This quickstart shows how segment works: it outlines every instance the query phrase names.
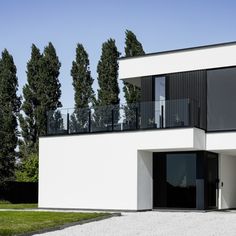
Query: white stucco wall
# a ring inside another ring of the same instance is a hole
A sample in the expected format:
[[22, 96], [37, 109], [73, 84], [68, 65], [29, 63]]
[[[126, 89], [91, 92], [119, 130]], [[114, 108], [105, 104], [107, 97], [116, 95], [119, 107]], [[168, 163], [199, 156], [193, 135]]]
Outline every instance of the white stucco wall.
[[236, 132], [215, 132], [211, 133], [207, 133], [206, 138], [206, 149], [210, 151], [221, 152], [226, 153], [226, 152], [236, 155]]
[[138, 181], [138, 186], [137, 184], [138, 189], [138, 193], [137, 197], [138, 201], [137, 203], [138, 205], [138, 209], [141, 210], [152, 209], [153, 207], [153, 174], [152, 176], [153, 169], [152, 160], [153, 155], [152, 152], [146, 151], [138, 151], [138, 177], [137, 175]]
[[[232, 208], [236, 208], [236, 156], [232, 156], [226, 155], [221, 154], [219, 157], [220, 158], [219, 163], [219, 170], [220, 186], [219, 207], [221, 209]], [[221, 186], [222, 181], [223, 182], [223, 186]]]
[[39, 207], [50, 208], [65, 208], [131, 210], [149, 209], [152, 204], [151, 177], [151, 151], [205, 150], [205, 145], [204, 140], [200, 142], [196, 140], [204, 139], [205, 135], [204, 131], [190, 128], [183, 129], [158, 130], [146, 131], [96, 134], [48, 137], [40, 137], [39, 144]]
[[172, 52], [165, 53], [161, 54], [148, 55], [141, 57], [123, 59], [119, 61], [119, 79], [138, 78], [144, 76], [159, 75], [177, 72], [181, 72], [188, 71], [221, 67], [230, 66], [236, 66], [236, 44], [231, 44], [229, 45], [224, 45], [216, 46], [208, 48], [201, 48], [184, 51]]

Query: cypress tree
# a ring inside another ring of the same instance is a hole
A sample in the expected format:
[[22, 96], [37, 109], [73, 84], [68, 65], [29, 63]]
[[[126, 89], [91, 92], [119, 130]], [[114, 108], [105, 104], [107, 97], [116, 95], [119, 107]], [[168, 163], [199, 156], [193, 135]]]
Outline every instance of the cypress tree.
[[[44, 53], [42, 55], [39, 50], [33, 43], [32, 48], [31, 57], [27, 65], [27, 84], [23, 88], [24, 101], [22, 107], [22, 111], [25, 113], [20, 116], [20, 122], [22, 131], [22, 135], [23, 139], [20, 146], [21, 154], [26, 157], [33, 153], [38, 153], [38, 136], [46, 134], [47, 126], [47, 112], [50, 110], [56, 110], [56, 108], [61, 106], [59, 99], [61, 95], [60, 85], [58, 77], [59, 77], [59, 70], [61, 65], [57, 56], [56, 51], [52, 43], [48, 43], [50, 44], [44, 49]], [[55, 125], [55, 122], [52, 124]]]
[[84, 48], [82, 44], [77, 44], [76, 53], [76, 57], [74, 61], [72, 63], [71, 75], [73, 80], [72, 84], [75, 92], [74, 96], [75, 106], [75, 112], [71, 117], [71, 123], [72, 127], [70, 128], [73, 132], [77, 132], [79, 127], [80, 128], [85, 128], [88, 122], [88, 109], [90, 105], [94, 104], [95, 96], [94, 97], [94, 92], [92, 88], [93, 80], [91, 76], [91, 74], [89, 66], [89, 60], [88, 55]]
[[[125, 56], [128, 57], [143, 55], [145, 54], [142, 45], [137, 39], [135, 35], [132, 31], [128, 30], [126, 30], [125, 35], [126, 33], [125, 44]], [[127, 103], [130, 104], [134, 103], [139, 102], [140, 98], [140, 88], [131, 84], [124, 82], [124, 86], [123, 89], [125, 98]]]
[[114, 123], [118, 120], [119, 116], [119, 112], [115, 105], [119, 105], [120, 100], [119, 97], [118, 74], [118, 60], [120, 53], [119, 53], [115, 44], [115, 40], [109, 38], [102, 46], [102, 53], [97, 67], [98, 79], [99, 88], [98, 91], [98, 98], [96, 102], [97, 107], [95, 112], [95, 116], [94, 118], [96, 126], [101, 127], [105, 127], [111, 123], [111, 115], [112, 111], [116, 110], [113, 119]]
[[61, 64], [57, 55], [54, 47], [51, 41], [44, 49], [43, 57], [40, 61], [40, 77], [39, 96], [40, 104], [36, 114], [37, 118], [37, 122], [36, 123], [38, 127], [39, 132], [39, 136], [41, 135], [45, 135], [47, 130], [47, 112], [56, 110], [57, 108], [62, 106], [60, 101], [61, 93], [61, 88], [60, 90], [61, 85], [59, 81], [59, 77]]
[[13, 58], [6, 49], [2, 53], [2, 57], [0, 61], [0, 112], [1, 110], [0, 140], [0, 182], [13, 179], [14, 177], [15, 162], [17, 154], [15, 150], [17, 146], [18, 140], [17, 119], [17, 115], [19, 111], [20, 107], [20, 97], [17, 96], [18, 84], [18, 80], [16, 74], [16, 67]]
[[[61, 64], [57, 56], [56, 51], [51, 42], [44, 49], [43, 55], [33, 43], [32, 48], [31, 57], [27, 65], [27, 83], [23, 88], [24, 101], [22, 107], [23, 114], [20, 115], [20, 123], [22, 131], [22, 138], [20, 145], [20, 150], [22, 161], [18, 166], [17, 176], [21, 181], [23, 176], [26, 181], [36, 181], [37, 173], [38, 169], [37, 168], [38, 140], [39, 136], [46, 134], [47, 128], [47, 111], [54, 111], [59, 107], [61, 107], [61, 103], [59, 100], [61, 95], [60, 84], [58, 77]], [[60, 112], [58, 111], [55, 116], [49, 117], [52, 128], [57, 129], [58, 127], [62, 128], [62, 118]], [[32, 156], [36, 167], [30, 169], [30, 165]]]
[[76, 50], [76, 59], [72, 63], [71, 75], [73, 79], [73, 85], [75, 93], [74, 97], [75, 103], [75, 109], [85, 108], [89, 107], [89, 104], [94, 102], [94, 92], [92, 88], [93, 81], [94, 81], [91, 76], [91, 72], [90, 72], [88, 55], [84, 48], [82, 44], [78, 44]]
[[114, 105], [119, 104], [119, 96], [118, 75], [118, 60], [120, 53], [119, 53], [115, 44], [115, 40], [111, 39], [110, 38], [107, 42], [103, 43], [102, 48], [102, 53], [97, 67], [98, 79], [99, 88], [98, 91], [98, 97], [97, 104], [101, 106], [108, 105]]
[[2, 145], [3, 143], [1, 141], [3, 138], [3, 112], [1, 108], [0, 107], [0, 150], [2, 150]]
[[20, 118], [21, 133], [23, 138], [20, 143], [20, 149], [21, 157], [25, 157], [29, 156], [29, 154], [33, 153], [37, 153], [38, 147], [38, 142], [39, 130], [37, 124], [37, 117], [38, 109], [40, 105], [40, 96], [39, 92], [40, 80], [40, 69], [42, 57], [43, 57], [38, 48], [33, 44], [32, 46], [31, 57], [27, 64], [27, 84], [23, 87], [23, 91], [24, 101], [21, 108], [24, 113], [24, 115], [21, 114], [19, 118]]

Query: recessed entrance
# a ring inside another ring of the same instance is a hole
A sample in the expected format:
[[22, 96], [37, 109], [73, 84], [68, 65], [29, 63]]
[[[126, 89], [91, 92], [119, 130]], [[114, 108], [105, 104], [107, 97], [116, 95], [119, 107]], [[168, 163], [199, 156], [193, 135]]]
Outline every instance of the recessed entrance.
[[162, 207], [167, 208], [182, 208], [199, 209], [216, 208], [217, 202], [217, 190], [216, 192], [218, 177], [218, 159], [217, 154], [205, 152], [187, 152], [165, 153], [153, 153], [153, 207], [158, 208]]

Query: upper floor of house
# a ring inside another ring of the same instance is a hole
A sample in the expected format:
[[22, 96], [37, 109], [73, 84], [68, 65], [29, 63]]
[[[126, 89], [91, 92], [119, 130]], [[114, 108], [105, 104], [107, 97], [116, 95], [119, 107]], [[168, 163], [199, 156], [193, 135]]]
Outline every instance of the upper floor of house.
[[48, 113], [48, 134], [94, 133], [99, 132], [153, 129], [188, 127], [197, 127], [209, 131], [227, 131], [236, 130], [236, 42], [227, 43], [205, 46], [148, 54], [141, 56], [125, 58], [120, 58], [119, 63], [119, 79], [135, 85], [141, 89], [141, 99], [139, 103], [82, 109], [77, 111], [71, 110], [61, 110]]

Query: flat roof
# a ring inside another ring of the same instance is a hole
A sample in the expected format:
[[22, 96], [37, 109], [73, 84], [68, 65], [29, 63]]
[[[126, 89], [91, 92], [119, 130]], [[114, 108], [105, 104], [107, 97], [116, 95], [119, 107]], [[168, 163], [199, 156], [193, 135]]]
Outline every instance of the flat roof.
[[124, 56], [119, 58], [119, 60], [131, 59], [136, 58], [144, 57], [156, 55], [167, 54], [172, 53], [176, 53], [186, 51], [196, 50], [203, 49], [218, 47], [233, 45], [236, 45], [236, 41], [230, 41], [232, 42], [227, 42], [215, 44], [205, 45], [193, 47], [177, 49], [164, 51], [157, 52], [151, 53], [147, 53], [143, 55], [135, 56]]
[[148, 54], [135, 57], [125, 57], [119, 61], [119, 78], [127, 81], [128, 78], [130, 83], [137, 83], [138, 78], [156, 75], [161, 75], [180, 72], [211, 69], [217, 68], [228, 67], [236, 66], [236, 41], [224, 43], [216, 44], [181, 49], [179, 49]]

